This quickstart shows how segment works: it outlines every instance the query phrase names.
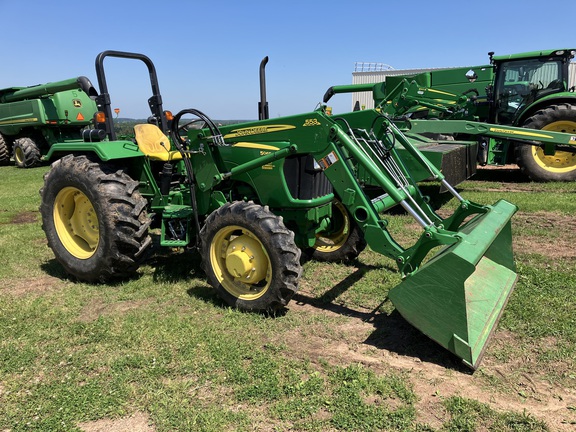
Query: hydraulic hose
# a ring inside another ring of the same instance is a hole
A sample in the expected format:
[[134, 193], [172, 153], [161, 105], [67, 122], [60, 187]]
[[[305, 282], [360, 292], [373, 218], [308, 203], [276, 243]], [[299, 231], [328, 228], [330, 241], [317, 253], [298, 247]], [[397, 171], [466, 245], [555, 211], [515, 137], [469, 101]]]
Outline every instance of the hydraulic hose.
[[189, 184], [190, 197], [192, 209], [194, 214], [194, 218], [196, 230], [196, 235], [195, 246], [197, 249], [200, 245], [199, 235], [201, 228], [199, 220], [197, 203], [195, 191], [196, 182], [195, 184], [193, 167], [178, 135], [178, 128], [179, 122], [183, 115], [188, 114], [195, 115], [205, 122], [210, 130], [214, 139], [219, 141], [218, 145], [225, 145], [221, 134], [218, 128], [210, 118], [198, 110], [194, 109], [187, 109], [182, 111], [181, 111], [173, 118], [170, 131], [173, 142], [179, 152], [181, 153], [186, 172], [186, 177]]

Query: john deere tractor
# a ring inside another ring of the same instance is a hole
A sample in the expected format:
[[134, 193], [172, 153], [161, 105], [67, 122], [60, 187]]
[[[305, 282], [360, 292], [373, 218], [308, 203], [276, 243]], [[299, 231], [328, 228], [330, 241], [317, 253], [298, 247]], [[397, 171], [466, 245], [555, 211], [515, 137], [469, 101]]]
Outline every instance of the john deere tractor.
[[[208, 281], [227, 304], [249, 311], [273, 311], [286, 306], [297, 290], [302, 273], [301, 254], [330, 261], [352, 260], [367, 246], [395, 262], [404, 280], [387, 295], [405, 319], [473, 368], [478, 367], [491, 334], [517, 279], [513, 257], [510, 221], [517, 208], [503, 199], [492, 205], [476, 204], [462, 197], [389, 119], [373, 109], [353, 113], [345, 121], [330, 117], [322, 109], [294, 116], [219, 126], [198, 109], [183, 109], [172, 118], [164, 109], [152, 60], [142, 54], [106, 51], [97, 56], [96, 65], [100, 93], [96, 98], [99, 122], [78, 141], [53, 144], [47, 157], [55, 160], [45, 178], [40, 209], [49, 246], [65, 270], [80, 281], [105, 282], [135, 274], [152, 242], [149, 228], [157, 226], [160, 246], [186, 248], [200, 253]], [[135, 126], [135, 141], [121, 140], [115, 136], [104, 68], [107, 56], [143, 61], [148, 68], [153, 93], [149, 100], [152, 115], [148, 123]], [[458, 205], [452, 216], [442, 218], [435, 212], [421, 192], [400, 155], [401, 148], [456, 198]], [[383, 213], [399, 204], [416, 221], [422, 232], [414, 245], [402, 247], [387, 229], [388, 222]], [[381, 192], [377, 197], [366, 194], [355, 174], [359, 165], [375, 179]]]
[[[474, 138], [479, 137], [478, 160], [480, 165], [501, 165], [515, 162], [527, 176], [536, 181], [576, 181], [576, 121], [576, 96], [574, 83], [570, 83], [569, 66], [576, 53], [575, 49], [556, 49], [497, 56], [489, 52], [490, 64], [470, 67], [439, 70], [412, 75], [388, 77], [384, 83], [372, 83], [331, 87], [325, 94], [325, 103], [336, 93], [372, 91], [375, 107], [384, 113], [399, 120], [406, 130], [415, 133], [435, 136], [463, 138], [470, 136], [451, 120], [469, 120], [489, 123], [492, 134], [483, 136], [474, 132]], [[569, 134], [575, 137], [570, 144], [563, 138], [555, 142], [543, 143], [538, 137], [546, 138], [552, 131]], [[511, 135], [509, 127], [533, 129], [544, 131], [539, 134], [516, 131]], [[445, 121], [426, 121], [426, 119], [440, 119]]]

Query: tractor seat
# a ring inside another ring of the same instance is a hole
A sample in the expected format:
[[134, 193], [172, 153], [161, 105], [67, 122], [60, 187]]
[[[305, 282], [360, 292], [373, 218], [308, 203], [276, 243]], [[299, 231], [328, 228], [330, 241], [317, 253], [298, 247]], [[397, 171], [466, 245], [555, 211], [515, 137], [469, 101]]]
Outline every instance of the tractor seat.
[[150, 124], [137, 124], [134, 127], [136, 141], [140, 150], [141, 151], [152, 160], [163, 161], [167, 162], [169, 161], [182, 159], [180, 152], [176, 150], [170, 150], [171, 145], [169, 140], [163, 132], [156, 125]]

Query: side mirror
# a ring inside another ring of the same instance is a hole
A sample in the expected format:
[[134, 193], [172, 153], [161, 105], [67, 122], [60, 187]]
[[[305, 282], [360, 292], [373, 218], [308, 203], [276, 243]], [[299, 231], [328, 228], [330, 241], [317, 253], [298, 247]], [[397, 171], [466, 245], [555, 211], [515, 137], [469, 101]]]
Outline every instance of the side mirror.
[[474, 70], [470, 69], [465, 75], [465, 76], [471, 83], [475, 82], [478, 78], [478, 76], [475, 72]]

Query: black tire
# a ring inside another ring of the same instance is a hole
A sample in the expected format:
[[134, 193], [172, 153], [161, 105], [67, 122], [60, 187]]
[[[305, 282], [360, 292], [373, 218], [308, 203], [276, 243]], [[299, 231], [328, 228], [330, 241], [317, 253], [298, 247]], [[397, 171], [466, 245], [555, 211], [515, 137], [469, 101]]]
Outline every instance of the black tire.
[[48, 245], [53, 251], [56, 258], [68, 273], [82, 281], [91, 282], [104, 282], [129, 277], [135, 273], [144, 257], [144, 252], [151, 243], [148, 228], [151, 222], [146, 211], [147, 202], [138, 191], [138, 183], [117, 167], [92, 161], [86, 156], [68, 155], [53, 163], [51, 169], [44, 177], [44, 187], [40, 190], [41, 200], [40, 210]]
[[252, 202], [237, 201], [225, 204], [209, 215], [200, 233], [202, 248], [203, 267], [209, 282], [226, 303], [241, 310], [273, 312], [286, 306], [292, 297], [297, 292], [299, 279], [302, 273], [302, 268], [299, 261], [301, 253], [294, 243], [294, 233], [286, 228], [281, 218], [273, 214], [267, 207], [263, 207]]
[[8, 163], [10, 159], [10, 153], [9, 149], [8, 144], [4, 137], [0, 134], [0, 165], [3, 165]]
[[[517, 163], [521, 169], [531, 180], [543, 182], [554, 181], [576, 181], [576, 153], [557, 151], [554, 156], [546, 156], [542, 149], [534, 146], [521, 144], [516, 146], [515, 153]], [[558, 104], [538, 111], [524, 122], [522, 127], [568, 133], [576, 135], [576, 105], [566, 104]]]
[[13, 151], [13, 155], [16, 166], [20, 168], [31, 168], [36, 166], [40, 164], [40, 160], [41, 156], [40, 150], [36, 143], [31, 138], [26, 137], [14, 140]]
[[331, 226], [325, 231], [318, 234], [316, 242], [314, 246], [306, 250], [306, 255], [310, 258], [318, 261], [331, 262], [349, 262], [355, 260], [367, 245], [362, 232], [354, 221], [350, 216], [343, 204], [339, 201], [334, 201], [333, 206]]

